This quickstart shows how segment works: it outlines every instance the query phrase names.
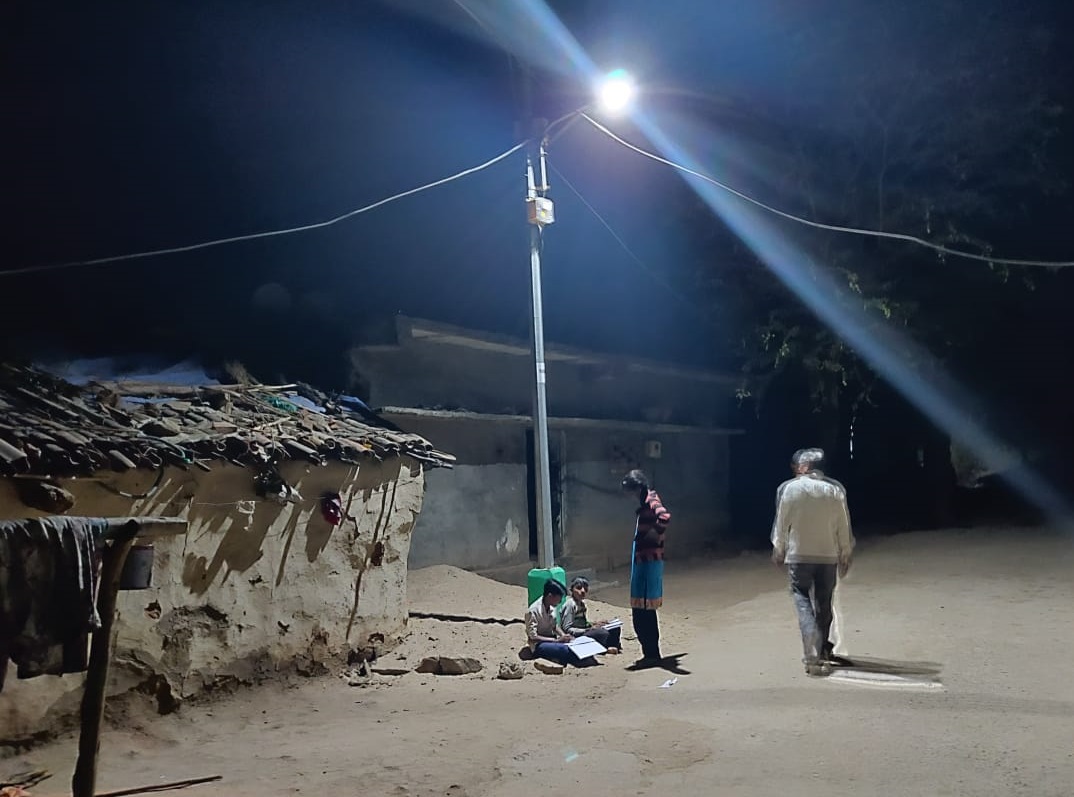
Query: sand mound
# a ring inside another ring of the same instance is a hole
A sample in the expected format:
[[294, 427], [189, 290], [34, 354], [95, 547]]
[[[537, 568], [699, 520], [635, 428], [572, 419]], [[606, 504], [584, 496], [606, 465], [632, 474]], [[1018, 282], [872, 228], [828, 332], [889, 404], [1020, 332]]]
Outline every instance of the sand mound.
[[[527, 591], [525, 587], [506, 584], [451, 566], [439, 565], [408, 572], [408, 604], [411, 613], [470, 617], [474, 621], [453, 621], [410, 617], [407, 638], [387, 658], [403, 666], [415, 666], [426, 656], [463, 656], [477, 658], [486, 666], [485, 675], [494, 675], [498, 661], [517, 659], [518, 650], [525, 645], [525, 630], [522, 622], [527, 606]], [[590, 615], [594, 620], [626, 616], [621, 608], [590, 600]]]
[[459, 615], [487, 618], [511, 619], [522, 618], [527, 606], [527, 592], [525, 587], [505, 584], [452, 566], [439, 565], [410, 571], [407, 576], [407, 595], [410, 612]]
[[[527, 589], [523, 586], [502, 583], [453, 566], [438, 565], [408, 572], [407, 588], [409, 611], [425, 614], [465, 615], [470, 617], [509, 620], [523, 618], [528, 605]], [[591, 599], [587, 601], [592, 619], [610, 619], [616, 616], [622, 617], [624, 609]]]

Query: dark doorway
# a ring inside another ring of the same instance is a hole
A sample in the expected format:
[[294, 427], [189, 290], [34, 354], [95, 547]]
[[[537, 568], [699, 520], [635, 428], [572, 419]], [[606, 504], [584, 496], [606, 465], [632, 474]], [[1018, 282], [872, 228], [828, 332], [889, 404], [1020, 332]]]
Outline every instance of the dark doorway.
[[[538, 555], [537, 469], [535, 459], [535, 441], [533, 429], [526, 429], [527, 496], [530, 557], [535, 559]], [[557, 560], [562, 551], [561, 506], [562, 493], [560, 489], [562, 465], [558, 454], [550, 445], [549, 462], [551, 493], [553, 552]]]

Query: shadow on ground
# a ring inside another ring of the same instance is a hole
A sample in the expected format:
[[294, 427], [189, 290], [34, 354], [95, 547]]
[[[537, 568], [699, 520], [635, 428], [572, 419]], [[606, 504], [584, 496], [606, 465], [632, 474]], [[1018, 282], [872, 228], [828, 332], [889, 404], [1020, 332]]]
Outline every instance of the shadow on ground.
[[906, 676], [938, 676], [942, 669], [942, 665], [934, 662], [925, 662], [903, 661], [861, 656], [845, 657], [841, 655], [836, 663], [838, 669], [845, 669], [882, 674]]
[[675, 674], [684, 675], [690, 675], [690, 671], [682, 667], [679, 660], [688, 654], [681, 653], [663, 657], [660, 659], [640, 659], [624, 669], [632, 672], [653, 669], [662, 669]]

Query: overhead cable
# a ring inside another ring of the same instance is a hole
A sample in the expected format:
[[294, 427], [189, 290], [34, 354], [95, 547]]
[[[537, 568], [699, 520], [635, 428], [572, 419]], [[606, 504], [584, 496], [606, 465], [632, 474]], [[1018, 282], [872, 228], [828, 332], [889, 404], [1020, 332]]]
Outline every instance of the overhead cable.
[[655, 281], [685, 305], [696, 310], [696, 304], [692, 302], [656, 271], [650, 268], [627, 244], [623, 239], [585, 197], [579, 191], [553, 164], [549, 164], [550, 169], [604, 227], [607, 231], [629, 257], [636, 264]]
[[813, 221], [773, 207], [705, 174], [655, 154], [625, 140], [582, 111], [580, 115], [597, 129], [621, 145], [643, 156], [707, 182], [741, 199], [777, 216], [808, 226], [833, 232], [905, 241], [936, 251], [945, 255], [1000, 265], [1051, 268], [1063, 268], [1074, 267], [1074, 261], [1049, 261], [1005, 258], [979, 254], [951, 248], [908, 234], [843, 226]]
[[93, 259], [24, 267], [0, 272], [0, 277], [42, 272], [111, 263], [193, 251], [233, 243], [303, 232], [328, 227], [360, 214], [367, 212], [392, 202], [448, 183], [490, 167], [522, 149], [528, 142], [524, 141], [483, 163], [439, 180], [399, 193], [324, 221], [293, 227], [217, 239], [188, 245]]

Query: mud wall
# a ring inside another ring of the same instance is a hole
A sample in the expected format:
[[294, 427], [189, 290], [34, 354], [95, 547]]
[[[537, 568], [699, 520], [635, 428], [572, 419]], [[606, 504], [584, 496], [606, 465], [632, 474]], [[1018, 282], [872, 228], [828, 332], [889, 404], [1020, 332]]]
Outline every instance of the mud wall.
[[[110, 694], [117, 694], [138, 687], [153, 691], [165, 706], [209, 688], [236, 682], [253, 682], [285, 668], [314, 673], [335, 655], [349, 648], [389, 647], [406, 627], [406, 574], [411, 532], [422, 505], [424, 474], [411, 460], [396, 459], [357, 467], [334, 464], [322, 468], [294, 462], [281, 466], [281, 474], [302, 496], [295, 502], [283, 504], [255, 497], [252, 471], [232, 465], [216, 465], [211, 472], [168, 469], [151, 498], [127, 499], [88, 479], [62, 482], [77, 500], [68, 514], [96, 516], [159, 515], [186, 517], [190, 523], [186, 535], [156, 541], [152, 588], [120, 593]], [[0, 741], [21, 740], [48, 729], [77, 710], [82, 675], [18, 680], [12, 665], [0, 701]], [[101, 474], [111, 487], [133, 495], [145, 494], [156, 480], [156, 473]], [[12, 482], [0, 479], [0, 517], [8, 519], [43, 515], [20, 502]], [[341, 493], [349, 518], [332, 528], [320, 515], [319, 496], [329, 490]]]

